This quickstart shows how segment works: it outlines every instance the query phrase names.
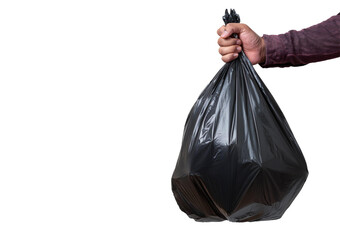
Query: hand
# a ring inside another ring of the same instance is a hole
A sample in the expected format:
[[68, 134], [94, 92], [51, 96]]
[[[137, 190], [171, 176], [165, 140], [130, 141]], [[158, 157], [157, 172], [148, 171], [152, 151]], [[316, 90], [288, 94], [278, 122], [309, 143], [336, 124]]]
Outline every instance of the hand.
[[[238, 23], [230, 23], [218, 29], [217, 33], [220, 37], [218, 40], [219, 47], [219, 52], [222, 56], [222, 60], [225, 62], [229, 62], [237, 58], [239, 53], [242, 49], [250, 61], [254, 65], [260, 63], [264, 63], [266, 58], [266, 51], [264, 39], [260, 37], [250, 28], [247, 25]], [[234, 33], [238, 34], [239, 39], [229, 37]]]

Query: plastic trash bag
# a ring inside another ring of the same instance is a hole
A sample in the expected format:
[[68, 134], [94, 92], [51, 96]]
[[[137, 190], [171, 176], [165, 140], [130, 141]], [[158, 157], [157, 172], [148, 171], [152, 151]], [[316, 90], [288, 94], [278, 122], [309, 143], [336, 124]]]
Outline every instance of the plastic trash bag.
[[[224, 65], [201, 94], [191, 110], [185, 124], [181, 150], [172, 178], [172, 191], [181, 210], [197, 221], [244, 221], [271, 220], [280, 218], [300, 191], [308, 175], [307, 167], [303, 155], [283, 114], [269, 91], [256, 72], [245, 54], [241, 52], [238, 58], [231, 62]], [[240, 21], [238, 15], [232, 10], [230, 16], [226, 9], [225, 23]]]

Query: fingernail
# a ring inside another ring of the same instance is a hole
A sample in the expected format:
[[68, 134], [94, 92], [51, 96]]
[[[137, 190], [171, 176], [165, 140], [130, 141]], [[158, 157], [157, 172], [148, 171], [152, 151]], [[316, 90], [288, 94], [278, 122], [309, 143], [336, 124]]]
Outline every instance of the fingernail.
[[237, 39], [236, 44], [240, 45], [242, 43], [240, 42], [242, 41], [238, 40]]
[[241, 47], [237, 47], [237, 51], [241, 51]]
[[224, 31], [221, 36], [222, 37], [226, 37], [227, 35], [227, 31]]
[[239, 54], [235, 53], [234, 52], [233, 57], [237, 57], [238, 55]]

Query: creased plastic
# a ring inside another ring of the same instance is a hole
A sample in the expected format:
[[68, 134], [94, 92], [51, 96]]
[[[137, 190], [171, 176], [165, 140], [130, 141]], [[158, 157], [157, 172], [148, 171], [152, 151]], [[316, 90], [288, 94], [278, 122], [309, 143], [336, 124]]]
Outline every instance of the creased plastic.
[[[236, 222], [278, 219], [282, 216], [300, 191], [306, 180], [308, 172], [304, 157], [282, 112], [269, 91], [256, 72], [245, 54], [241, 52], [238, 58], [223, 66], [200, 95], [190, 112], [185, 124], [182, 146], [172, 178], [172, 191], [181, 210], [197, 221], [220, 221], [227, 220]], [[226, 12], [226, 22], [239, 22], [239, 17], [233, 10], [230, 15]]]

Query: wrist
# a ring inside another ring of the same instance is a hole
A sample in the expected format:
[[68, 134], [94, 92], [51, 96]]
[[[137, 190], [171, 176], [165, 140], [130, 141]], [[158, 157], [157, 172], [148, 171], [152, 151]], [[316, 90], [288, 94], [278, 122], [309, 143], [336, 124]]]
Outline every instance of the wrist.
[[265, 41], [263, 37], [261, 37], [260, 52], [260, 60], [259, 64], [264, 64], [266, 61], [266, 46]]

